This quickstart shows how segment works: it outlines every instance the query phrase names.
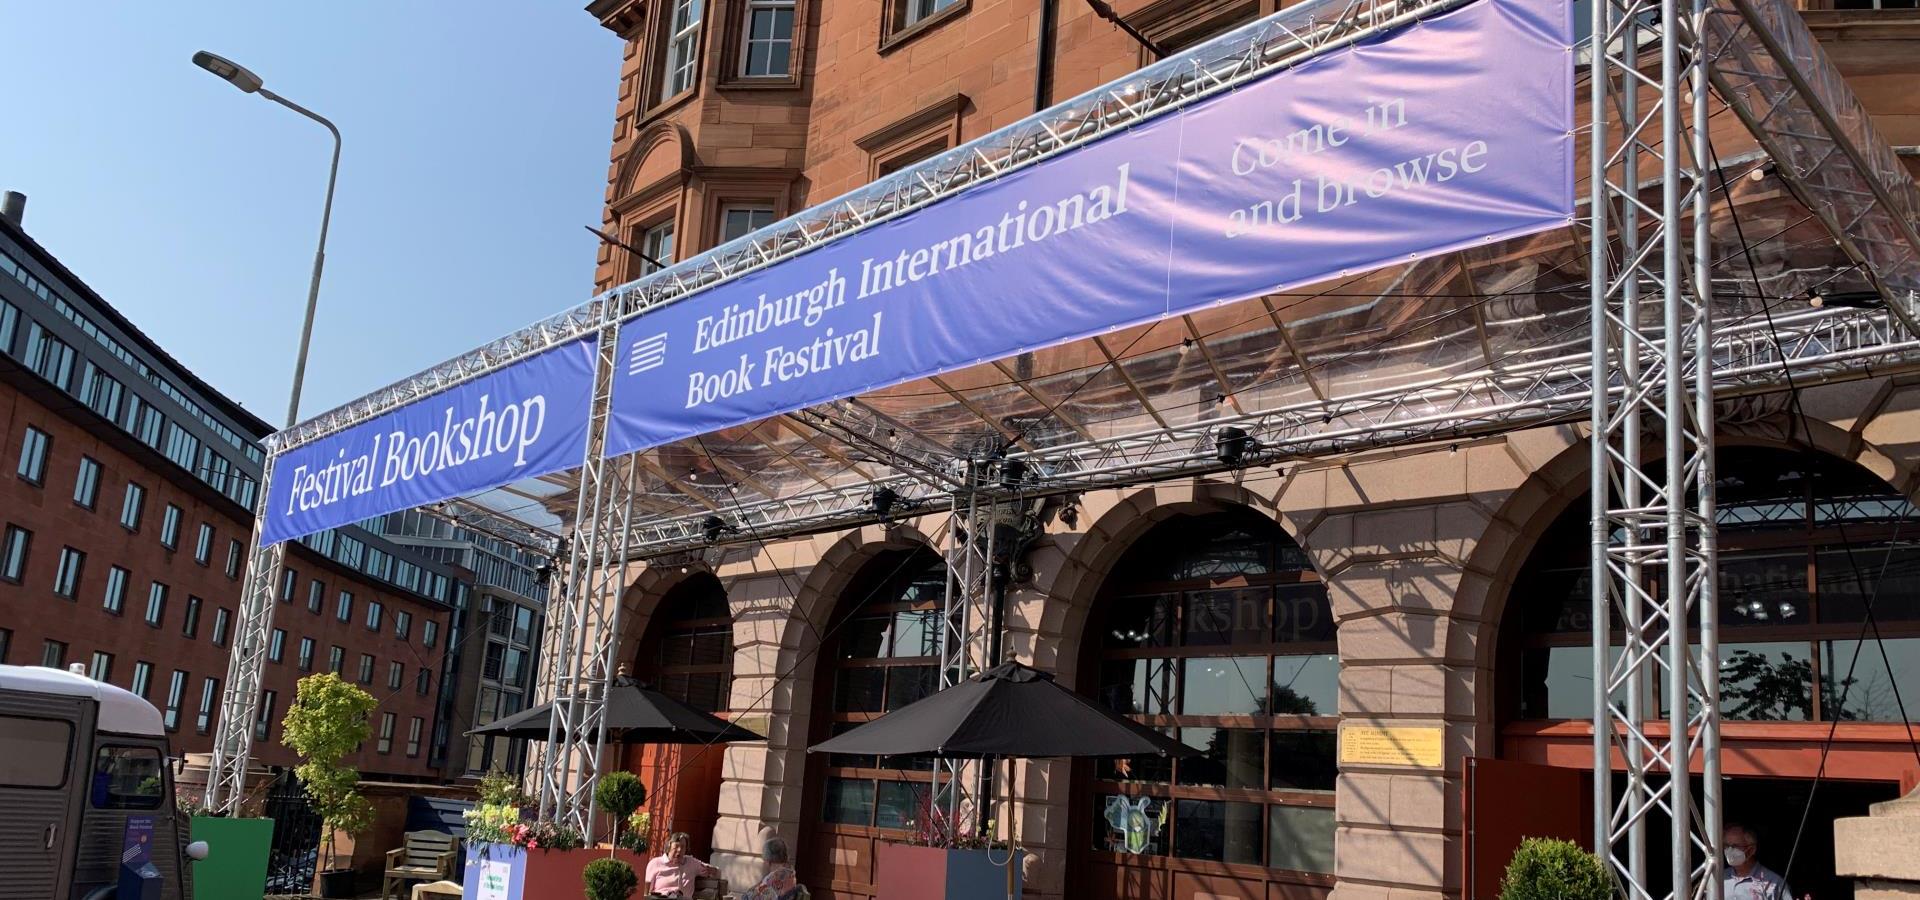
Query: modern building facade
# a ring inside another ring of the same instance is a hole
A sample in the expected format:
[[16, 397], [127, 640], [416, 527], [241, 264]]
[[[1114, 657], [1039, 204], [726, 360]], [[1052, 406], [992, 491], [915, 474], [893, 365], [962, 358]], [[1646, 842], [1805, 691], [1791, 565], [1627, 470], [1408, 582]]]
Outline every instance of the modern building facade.
[[[1009, 591], [1004, 651], [1201, 751], [1183, 762], [1019, 763], [1014, 777], [1029, 896], [1067, 898], [1482, 897], [1498, 856], [1478, 846], [1468, 818], [1478, 808], [1577, 838], [1590, 820], [1591, 701], [1586, 588], [1588, 448], [1583, 427], [1567, 426], [1078, 496], [1071, 506], [1036, 509], [1025, 577]], [[604, 245], [594, 283], [603, 290], [835, 196], [1141, 67], [1151, 53], [1078, 0], [732, 0], [597, 0], [587, 10], [625, 42], [603, 228], [640, 252]], [[1920, 680], [1920, 588], [1907, 573], [1920, 454], [1920, 397], [1904, 378], [1872, 377], [1723, 409], [1721, 443], [1723, 659], [1728, 815], [1760, 830], [1766, 863], [1783, 868], [1803, 810], [1822, 823], [1920, 784], [1911, 723], [1920, 713], [1894, 695]], [[712, 784], [650, 760], [681, 751], [653, 748], [626, 758], [656, 788], [703, 794], [674, 806], [736, 878], [757, 872], [757, 836], [767, 827], [798, 841], [800, 875], [816, 897], [873, 898], [876, 842], [903, 838], [925, 799], [928, 768], [912, 761], [809, 755], [805, 747], [924, 695], [938, 683], [931, 624], [945, 579], [940, 520], [906, 514], [887, 525], [735, 548], [700, 563], [640, 567], [624, 599], [622, 657], [639, 673], [721, 658], [700, 671], [729, 685], [724, 711], [771, 740], [728, 748]], [[1873, 1], [1811, 4], [1804, 17], [1912, 170], [1920, 129], [1909, 86], [1920, 67], [1920, 13]], [[1275, 0], [1164, 0], [1113, 4], [1127, 23], [1166, 50], [1187, 46], [1276, 9]], [[1830, 828], [1805, 831], [1794, 886], [1819, 896], [1849, 896], [1832, 874]], [[1342, 748], [1412, 734], [1432, 747], [1402, 760]], [[1329, 300], [1317, 340], [1335, 344], [1364, 316]], [[1203, 388], [1221, 361], [1194, 356], [1196, 393], [1230, 404], [1230, 387]], [[1532, 290], [1586, 290], [1535, 272]], [[1878, 639], [1865, 631], [1870, 597]]]
[[[237, 615], [264, 454], [258, 442], [273, 429], [175, 361], [28, 234], [19, 219], [0, 218], [0, 507], [0, 662], [28, 665], [86, 665], [93, 678], [129, 688], [161, 708], [178, 754], [210, 753]], [[369, 777], [420, 780], [438, 775], [428, 753], [453, 616], [469, 588], [462, 573], [361, 528], [347, 526], [290, 544], [268, 655], [255, 747], [260, 764], [293, 765], [295, 756], [280, 744], [280, 723], [304, 674], [332, 669], [378, 697], [371, 739], [351, 761]]]
[[451, 615], [450, 646], [441, 678], [440, 711], [433, 738], [431, 760], [449, 776], [479, 776], [493, 770], [520, 773], [526, 758], [526, 741], [466, 735], [473, 729], [531, 706], [553, 561], [498, 538], [415, 511], [390, 514], [370, 524], [384, 536], [418, 554], [471, 572], [473, 588]]

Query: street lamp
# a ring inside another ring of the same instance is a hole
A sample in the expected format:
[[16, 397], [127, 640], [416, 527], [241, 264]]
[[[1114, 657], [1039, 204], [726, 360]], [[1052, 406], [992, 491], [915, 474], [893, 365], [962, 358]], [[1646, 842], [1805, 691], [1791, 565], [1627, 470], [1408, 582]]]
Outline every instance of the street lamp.
[[244, 93], [257, 94], [319, 123], [333, 135], [334, 145], [318, 246], [315, 254], [286, 423], [289, 428], [298, 422], [298, 411], [316, 308], [341, 148], [341, 135], [336, 126], [325, 118], [264, 88], [262, 79], [256, 74], [232, 61], [206, 51], [199, 51], [192, 56], [193, 63], [229, 83]]

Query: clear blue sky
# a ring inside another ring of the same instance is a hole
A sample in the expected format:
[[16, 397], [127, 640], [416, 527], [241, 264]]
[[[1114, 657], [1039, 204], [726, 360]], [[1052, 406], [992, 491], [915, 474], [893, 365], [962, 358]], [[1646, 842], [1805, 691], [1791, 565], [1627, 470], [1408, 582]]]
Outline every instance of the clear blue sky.
[[0, 0], [0, 111], [0, 187], [28, 194], [27, 231], [184, 364], [277, 427], [283, 420], [325, 185], [330, 139], [321, 126], [256, 96], [245, 95], [189, 63], [193, 51], [207, 49], [251, 68], [275, 91], [332, 119], [344, 132], [344, 156], [301, 415], [309, 417], [591, 296], [596, 240], [581, 227], [599, 225], [620, 61], [620, 41], [581, 9], [585, 0], [522, 2], [139, 2], [76, 3]]

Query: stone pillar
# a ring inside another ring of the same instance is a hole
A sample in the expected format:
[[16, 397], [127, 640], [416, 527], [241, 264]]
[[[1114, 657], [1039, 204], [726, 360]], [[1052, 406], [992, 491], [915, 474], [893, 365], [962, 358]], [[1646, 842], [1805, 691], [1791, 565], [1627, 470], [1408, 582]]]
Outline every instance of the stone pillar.
[[1492, 641], [1496, 624], [1484, 618], [1486, 599], [1495, 592], [1499, 577], [1484, 560], [1503, 556], [1518, 534], [1499, 514], [1539, 462], [1569, 442], [1564, 434], [1531, 454], [1501, 438], [1449, 450], [1386, 454], [1296, 470], [1277, 498], [1278, 511], [1327, 582], [1340, 650], [1341, 763], [1336, 796], [1335, 898], [1345, 900], [1459, 897], [1462, 883], [1462, 782], [1466, 759], [1491, 745], [1493, 677], [1480, 645]]
[[1874, 804], [1867, 817], [1837, 819], [1834, 824], [1836, 874], [1855, 879], [1855, 900], [1915, 900], [1920, 897], [1920, 836], [1920, 788], [1900, 799]]

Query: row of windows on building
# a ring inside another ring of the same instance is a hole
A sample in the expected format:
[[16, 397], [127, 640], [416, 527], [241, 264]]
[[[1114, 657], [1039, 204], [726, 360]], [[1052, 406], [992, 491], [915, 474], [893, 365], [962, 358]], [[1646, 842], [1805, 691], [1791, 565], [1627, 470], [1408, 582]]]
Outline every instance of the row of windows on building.
[[[159, 705], [166, 730], [175, 732], [182, 726], [193, 676], [185, 669], [172, 669]], [[193, 723], [194, 732], [204, 735], [211, 733], [221, 697], [219, 678], [207, 676], [201, 678]], [[153, 700], [156, 666], [148, 660], [135, 660], [124, 686], [143, 699]], [[270, 740], [278, 701], [276, 691], [264, 690], [254, 726], [255, 740]], [[105, 683], [115, 683], [116, 655], [99, 649], [93, 652], [87, 663], [88, 678]], [[63, 670], [69, 664], [69, 643], [48, 638], [42, 644], [39, 665]], [[391, 753], [398, 714], [383, 712], [376, 750], [383, 755]], [[410, 717], [406, 750], [407, 757], [418, 757], [424, 726], [423, 717]], [[0, 627], [0, 663], [9, 662], [13, 631]], [[396, 662], [389, 678], [389, 688], [399, 689], [405, 666]], [[372, 657], [361, 656], [362, 683], [371, 683]], [[423, 667], [419, 675], [420, 693], [427, 693], [431, 674]], [[313, 641], [302, 639], [303, 660], [311, 661]], [[337, 673], [345, 651], [337, 646], [331, 648]], [[274, 647], [283, 647], [284, 632], [275, 631]], [[280, 660], [277, 649], [273, 661]]]
[[[0, 352], [11, 355], [24, 320], [26, 337], [19, 359], [30, 369], [90, 409], [249, 511], [257, 498], [258, 481], [199, 438], [110, 375], [6, 301], [0, 299]], [[257, 465], [265, 463], [260, 445], [234, 431], [163, 377], [4, 251], [0, 251], [0, 271], [13, 277], [56, 312], [96, 340], [107, 351], [160, 390], [183, 410]], [[405, 589], [442, 602], [451, 602], [452, 582], [446, 576], [430, 572], [330, 530], [301, 539], [319, 552]], [[19, 475], [37, 484], [44, 473], [50, 440], [43, 432], [29, 430], [28, 446], [23, 449]], [[75, 500], [91, 509], [100, 464], [88, 458], [82, 465], [81, 483], [76, 485]], [[123, 513], [123, 525], [137, 527], [138, 509]], [[231, 556], [229, 567], [235, 578], [243, 563]], [[75, 381], [75, 361], [82, 363], [79, 379]]]
[[368, 521], [364, 526], [374, 533], [404, 541], [417, 540], [456, 542], [458, 546], [411, 544], [411, 549], [423, 557], [473, 570], [475, 585], [496, 587], [534, 600], [545, 601], [548, 588], [537, 571], [548, 560], [487, 535], [413, 510], [406, 510]]
[[[380, 632], [390, 621], [394, 637], [404, 642], [412, 639], [414, 614], [406, 610], [395, 610], [389, 618], [384, 603], [371, 599], [361, 608], [353, 592], [340, 588], [335, 596], [332, 608], [335, 619], [343, 624], [355, 621], [357, 608], [362, 611], [364, 624], [368, 631]], [[308, 612], [316, 616], [324, 614], [327, 608], [327, 590], [324, 582], [316, 577], [308, 580], [305, 603]], [[297, 569], [285, 566], [281, 571], [280, 599], [283, 604], [294, 603], [301, 576]], [[423, 647], [431, 649], [439, 643], [441, 623], [433, 618], [422, 621], [420, 639]]]
[[[796, 0], [748, 0], [739, 7], [741, 17], [728, 25], [737, 27], [737, 45], [728, 48], [729, 81], [779, 81], [792, 79], [797, 6]], [[708, 5], [704, 0], [672, 0], [655, 23], [655, 36], [661, 51], [654, 73], [655, 85], [648, 93], [654, 103], [664, 103], [690, 91], [697, 85], [702, 34]], [[960, 4], [962, 0], [888, 0], [880, 8], [883, 32], [889, 40]]]

